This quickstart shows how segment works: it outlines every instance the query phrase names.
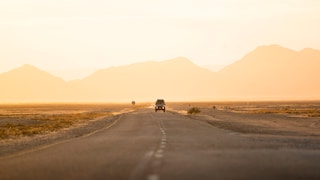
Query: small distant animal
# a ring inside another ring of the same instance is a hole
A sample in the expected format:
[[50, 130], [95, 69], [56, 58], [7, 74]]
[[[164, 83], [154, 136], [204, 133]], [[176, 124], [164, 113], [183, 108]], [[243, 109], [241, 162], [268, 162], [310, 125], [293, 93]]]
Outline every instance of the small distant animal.
[[134, 101], [132, 101], [131, 104], [134, 105], [137, 103]]

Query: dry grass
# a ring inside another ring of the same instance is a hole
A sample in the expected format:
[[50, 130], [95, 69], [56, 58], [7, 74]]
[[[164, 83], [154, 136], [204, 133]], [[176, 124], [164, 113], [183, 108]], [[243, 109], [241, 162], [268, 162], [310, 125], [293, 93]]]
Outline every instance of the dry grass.
[[307, 102], [303, 102], [203, 102], [179, 103], [169, 104], [168, 106], [177, 112], [181, 112], [191, 108], [192, 107], [197, 107], [201, 108], [201, 115], [197, 116], [189, 116], [194, 119], [204, 121], [213, 126], [224, 129], [236, 132], [249, 134], [270, 135], [278, 135], [301, 136], [320, 137], [320, 101]]
[[76, 124], [83, 123], [90, 120], [100, 117], [105, 117], [111, 114], [107, 112], [89, 112], [87, 113], [83, 113], [61, 114], [54, 114], [48, 115], [50, 114], [42, 115], [44, 114], [38, 115], [39, 114], [29, 115], [20, 115], [22, 116], [16, 115], [10, 118], [10, 115], [2, 116], [1, 118], [5, 117], [7, 119], [6, 123], [2, 123], [0, 126], [0, 139], [14, 138], [24, 136], [29, 136], [51, 132], [70, 127]]
[[271, 113], [276, 114], [288, 114], [301, 116], [314, 117], [320, 117], [320, 109], [308, 109], [302, 108], [304, 109], [294, 108], [270, 108], [266, 109], [257, 109], [251, 110], [253, 114], [254, 113], [260, 113], [267, 114]]
[[310, 117], [320, 117], [320, 101], [308, 101], [286, 102], [247, 102], [243, 101], [241, 102], [195, 102], [187, 103], [189, 102], [179, 103], [172, 103], [173, 109], [178, 110], [188, 110], [192, 107], [196, 107], [209, 110], [209, 109], [214, 110], [221, 110], [232, 111], [241, 113], [260, 114], [285, 114], [297, 116]]
[[107, 104], [50, 104], [38, 104], [36, 105], [0, 105], [0, 140], [11, 139], [27, 136], [32, 136], [40, 134], [44, 134], [56, 131], [74, 126], [80, 124], [86, 123], [91, 120], [104, 117], [111, 116], [116, 112], [120, 112], [124, 109], [130, 109], [134, 110], [142, 106], [121, 105]]
[[[95, 119], [96, 118], [110, 115], [110, 113], [104, 112], [96, 112], [94, 113], [91, 112], [87, 113], [63, 114], [41, 115], [23, 115], [20, 117], [16, 115], [14, 118], [18, 118], [22, 119], [23, 118], [25, 122], [16, 123], [8, 121], [7, 123], [0, 126], [0, 139], [13, 138], [23, 136], [30, 136], [38, 134], [42, 134], [59, 130], [61, 129], [70, 127], [76, 124], [83, 123], [89, 120]], [[13, 117], [7, 117], [7, 119], [11, 119]]]

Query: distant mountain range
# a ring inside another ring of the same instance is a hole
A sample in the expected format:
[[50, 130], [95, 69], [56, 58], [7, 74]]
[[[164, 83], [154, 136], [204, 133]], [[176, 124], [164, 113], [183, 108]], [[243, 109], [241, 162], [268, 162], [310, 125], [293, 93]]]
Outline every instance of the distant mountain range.
[[186, 58], [180, 57], [173, 59], [160, 62], [148, 62], [140, 63], [124, 66], [102, 69], [83, 79], [67, 82], [44, 71], [30, 65], [26, 65], [8, 72], [0, 74], [0, 103], [17, 102], [128, 102], [132, 100], [141, 101], [154, 101], [158, 98], [164, 98], [170, 101], [199, 101], [204, 100], [208, 101], [221, 100], [320, 100], [320, 51], [312, 49], [305, 49], [298, 52], [275, 45], [258, 47], [238, 61], [217, 72], [214, 72], [196, 65]]

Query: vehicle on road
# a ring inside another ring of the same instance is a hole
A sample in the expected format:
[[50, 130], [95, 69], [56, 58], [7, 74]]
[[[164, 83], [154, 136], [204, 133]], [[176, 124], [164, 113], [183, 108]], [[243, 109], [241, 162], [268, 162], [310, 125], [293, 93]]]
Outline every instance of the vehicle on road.
[[156, 103], [155, 104], [155, 112], [157, 112], [159, 110], [163, 110], [164, 113], [166, 109], [165, 105], [166, 106], [164, 99], [157, 99]]

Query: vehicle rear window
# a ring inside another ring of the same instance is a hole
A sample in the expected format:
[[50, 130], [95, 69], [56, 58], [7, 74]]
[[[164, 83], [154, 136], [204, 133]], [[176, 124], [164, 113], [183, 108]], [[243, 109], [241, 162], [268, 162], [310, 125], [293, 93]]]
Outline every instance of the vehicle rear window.
[[158, 100], [157, 99], [156, 104], [164, 104], [164, 100]]

